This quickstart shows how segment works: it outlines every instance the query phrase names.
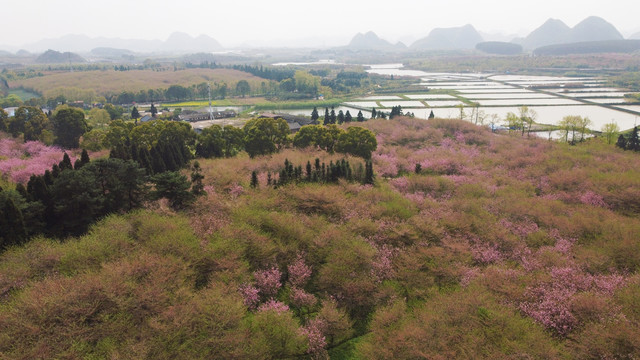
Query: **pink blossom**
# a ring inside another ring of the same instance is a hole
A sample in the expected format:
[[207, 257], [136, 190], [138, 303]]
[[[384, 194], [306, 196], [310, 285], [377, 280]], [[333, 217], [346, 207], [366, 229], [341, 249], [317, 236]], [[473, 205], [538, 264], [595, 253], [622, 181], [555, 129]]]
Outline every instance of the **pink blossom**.
[[308, 308], [314, 306], [317, 302], [317, 300], [313, 294], [308, 293], [304, 290], [296, 287], [291, 288], [290, 298], [291, 304], [299, 308], [306, 307]]
[[526, 271], [531, 271], [539, 269], [542, 266], [539, 260], [534, 256], [532, 252], [529, 248], [525, 246], [526, 247], [516, 249], [513, 253], [512, 258], [520, 263]]
[[538, 225], [534, 222], [527, 219], [514, 223], [506, 219], [501, 219], [499, 224], [509, 230], [516, 235], [522, 239], [526, 238], [529, 235], [538, 231], [539, 229]]
[[579, 199], [581, 203], [588, 205], [607, 208], [608, 206], [604, 201], [602, 196], [593, 192], [594, 191], [586, 191], [586, 192], [580, 195]]
[[30, 141], [23, 144], [14, 139], [5, 138], [0, 140], [0, 172], [11, 177], [11, 180], [17, 183], [26, 183], [29, 179], [31, 175], [42, 175], [46, 170], [50, 170], [53, 164], [57, 164], [61, 161], [64, 151], [56, 147], [50, 147], [36, 141]]
[[374, 162], [376, 172], [384, 177], [395, 177], [398, 172], [398, 160], [395, 156], [395, 154], [383, 154], [375, 153], [371, 156]]
[[268, 181], [268, 174], [264, 172], [260, 172], [257, 176], [258, 178], [258, 182], [259, 186], [266, 186]]
[[296, 260], [290, 265], [287, 268], [289, 276], [289, 282], [294, 286], [303, 286], [309, 279], [312, 273], [312, 270], [305, 262], [302, 254], [298, 254]]
[[480, 152], [476, 146], [468, 146], [466, 147], [462, 147], [459, 151], [461, 154], [468, 158], [474, 158], [480, 155]]
[[480, 243], [473, 246], [471, 250], [474, 261], [484, 264], [496, 263], [503, 260], [503, 255], [500, 251], [497, 245], [493, 244]]
[[424, 202], [427, 197], [424, 192], [417, 192], [413, 193], [405, 194], [404, 196], [415, 203], [420, 204], [424, 203]]
[[566, 336], [577, 324], [577, 320], [571, 312], [570, 306], [572, 297], [579, 292], [596, 291], [606, 296], [611, 296], [616, 289], [623, 285], [626, 280], [624, 276], [618, 274], [604, 275], [593, 275], [586, 273], [580, 269], [572, 266], [554, 267], [550, 269], [551, 281], [529, 288], [526, 293], [530, 300], [520, 303], [520, 308], [523, 312], [550, 329], [556, 331], [559, 335]]
[[454, 147], [454, 143], [453, 139], [446, 137], [445, 139], [444, 137], [440, 143], [440, 146], [445, 149], [451, 149]]
[[266, 296], [275, 296], [282, 285], [280, 281], [282, 275], [279, 269], [273, 266], [271, 269], [262, 270], [254, 272], [254, 277], [256, 285], [260, 292], [262, 294]]
[[301, 328], [300, 333], [307, 337], [309, 344], [307, 349], [307, 353], [318, 355], [323, 354], [327, 351], [325, 349], [327, 345], [326, 339], [323, 333], [326, 331], [327, 325], [323, 319], [316, 318], [308, 321], [307, 325]]
[[627, 279], [623, 275], [617, 274], [612, 274], [610, 275], [602, 275], [594, 277], [594, 284], [597, 290], [605, 294], [609, 295], [613, 295], [613, 292], [622, 286], [623, 286]]
[[243, 301], [245, 306], [252, 310], [256, 308], [260, 300], [259, 297], [259, 290], [253, 286], [248, 284], [243, 284], [239, 289], [240, 294], [243, 296]]
[[576, 290], [562, 287], [545, 287], [547, 286], [530, 291], [530, 295], [533, 295], [534, 301], [521, 303], [520, 308], [524, 313], [548, 328], [555, 331], [560, 335], [565, 336], [573, 329], [577, 322], [570, 310], [570, 302], [569, 300]]
[[215, 195], [215, 190], [214, 186], [210, 185], [206, 185], [205, 187], [204, 185], [204, 190], [207, 194], [208, 195]]
[[479, 269], [475, 267], [471, 267], [464, 270], [461, 277], [460, 283], [462, 287], [467, 287], [471, 282], [474, 279], [478, 276], [480, 272]]
[[258, 307], [258, 311], [260, 312], [269, 311], [274, 311], [278, 313], [282, 313], [288, 311], [289, 307], [285, 304], [279, 301], [273, 299], [269, 299], [268, 301], [262, 304]]
[[372, 266], [371, 271], [372, 274], [375, 279], [380, 282], [391, 278], [393, 274], [392, 258], [394, 254], [394, 249], [386, 245], [382, 245], [384, 246], [377, 247], [377, 252], [375, 256], [371, 265]]
[[399, 192], [403, 194], [407, 193], [409, 189], [409, 181], [405, 176], [401, 177], [390, 180], [390, 184]]
[[458, 143], [464, 144], [466, 140], [464, 134], [460, 131], [456, 131], [454, 135], [455, 139]]
[[235, 199], [236, 198], [244, 193], [244, 188], [240, 185], [237, 183], [233, 183], [233, 184], [229, 186], [229, 193], [231, 196], [231, 197]]

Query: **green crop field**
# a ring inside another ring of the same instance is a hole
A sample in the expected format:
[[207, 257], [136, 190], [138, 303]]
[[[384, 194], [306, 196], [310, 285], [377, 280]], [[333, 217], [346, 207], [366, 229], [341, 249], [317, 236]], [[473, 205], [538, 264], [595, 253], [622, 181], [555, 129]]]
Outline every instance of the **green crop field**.
[[18, 96], [21, 100], [25, 101], [30, 99], [33, 98], [38, 98], [41, 96], [37, 94], [23, 89], [17, 88], [19, 89], [11, 89], [8, 94], [12, 94]]

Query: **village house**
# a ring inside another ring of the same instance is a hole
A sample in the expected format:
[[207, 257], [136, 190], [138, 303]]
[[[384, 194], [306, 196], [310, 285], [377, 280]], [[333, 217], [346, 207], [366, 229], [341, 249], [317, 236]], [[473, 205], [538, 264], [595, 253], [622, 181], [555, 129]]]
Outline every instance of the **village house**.
[[[197, 113], [183, 114], [179, 115], [179, 119], [182, 121], [192, 122], [196, 122], [208, 120], [211, 120], [209, 112], [195, 112]], [[232, 118], [237, 116], [236, 112], [232, 110], [227, 110], [223, 111], [213, 111], [213, 119], [219, 119]]]
[[300, 130], [301, 126], [310, 125], [314, 122], [309, 118], [302, 116], [287, 114], [263, 113], [258, 116], [258, 118], [269, 118], [276, 119], [280, 118], [286, 121], [289, 127], [290, 133], [295, 133]]

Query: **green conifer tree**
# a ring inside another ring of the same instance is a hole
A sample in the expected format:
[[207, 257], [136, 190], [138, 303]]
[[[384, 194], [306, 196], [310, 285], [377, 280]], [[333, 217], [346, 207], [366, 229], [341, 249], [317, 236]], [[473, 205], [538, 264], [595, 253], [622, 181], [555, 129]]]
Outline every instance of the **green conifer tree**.
[[626, 149], [634, 151], [640, 151], [640, 140], [638, 132], [638, 128], [636, 125], [633, 130], [629, 139], [627, 142]]
[[191, 191], [193, 195], [198, 196], [204, 195], [205, 192], [203, 182], [204, 176], [201, 172], [201, 167], [198, 161], [195, 161], [192, 167], [191, 180], [192, 185], [191, 186]]
[[349, 110], [347, 110], [344, 116], [344, 122], [348, 123], [352, 122], [353, 118], [352, 115], [351, 115]]
[[620, 134], [617, 140], [616, 145], [618, 147], [624, 150], [628, 149], [627, 148], [627, 141], [624, 135], [622, 134]]
[[63, 156], [63, 160], [59, 163], [59, 167], [61, 171], [68, 170], [73, 170], [73, 168], [69, 155], [65, 152]]
[[2, 202], [4, 203], [0, 207], [0, 250], [5, 249], [10, 246], [22, 244], [26, 239], [26, 230], [23, 215], [19, 208], [16, 205], [12, 198], [8, 197]]
[[257, 173], [254, 169], [254, 171], [252, 171], [251, 178], [250, 187], [255, 189], [256, 188], [259, 186], [258, 175], [257, 177]]

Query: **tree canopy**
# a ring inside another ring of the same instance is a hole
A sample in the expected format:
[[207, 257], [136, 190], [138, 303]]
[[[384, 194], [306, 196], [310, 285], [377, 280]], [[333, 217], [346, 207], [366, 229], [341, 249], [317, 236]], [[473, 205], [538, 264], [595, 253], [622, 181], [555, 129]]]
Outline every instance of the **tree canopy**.
[[245, 148], [250, 157], [254, 157], [258, 155], [264, 155], [276, 152], [286, 144], [288, 140], [289, 128], [287, 122], [283, 119], [259, 118], [248, 121], [243, 128]]
[[82, 135], [90, 129], [85, 119], [84, 114], [81, 110], [74, 108], [65, 108], [58, 110], [54, 117], [53, 121], [54, 127], [55, 143], [65, 148], [77, 148], [79, 145], [79, 140]]

